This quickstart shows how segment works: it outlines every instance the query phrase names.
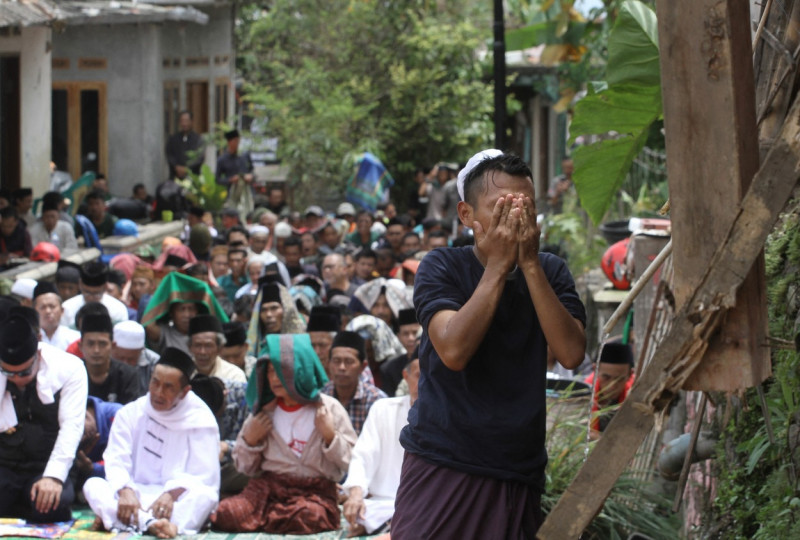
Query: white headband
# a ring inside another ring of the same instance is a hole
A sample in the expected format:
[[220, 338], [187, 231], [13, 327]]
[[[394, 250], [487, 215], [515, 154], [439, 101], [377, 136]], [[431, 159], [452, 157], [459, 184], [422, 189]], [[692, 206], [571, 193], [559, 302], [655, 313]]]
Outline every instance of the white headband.
[[494, 158], [503, 154], [502, 151], [495, 149], [488, 149], [479, 152], [471, 157], [463, 169], [458, 173], [457, 182], [457, 189], [461, 200], [465, 201], [464, 184], [466, 178], [469, 174], [478, 164], [486, 159]]

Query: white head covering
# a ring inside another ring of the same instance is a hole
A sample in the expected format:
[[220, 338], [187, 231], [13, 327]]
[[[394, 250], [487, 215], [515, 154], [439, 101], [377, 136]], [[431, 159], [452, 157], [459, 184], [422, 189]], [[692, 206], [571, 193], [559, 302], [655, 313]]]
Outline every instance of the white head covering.
[[15, 281], [11, 288], [11, 293], [26, 299], [31, 300], [33, 299], [33, 294], [34, 290], [37, 285], [37, 281], [30, 278], [20, 278]]
[[486, 159], [494, 158], [503, 154], [502, 151], [495, 149], [486, 149], [488, 150], [483, 150], [471, 157], [463, 169], [458, 173], [457, 180], [457, 189], [461, 200], [465, 201], [464, 188], [464, 182], [469, 173], [481, 162]]
[[263, 225], [252, 225], [249, 230], [251, 236], [260, 235], [269, 236], [269, 228]]
[[117, 347], [124, 349], [128, 349], [135, 350], [145, 348], [145, 331], [143, 326], [135, 321], [121, 321], [115, 325], [113, 329], [113, 338]]
[[278, 222], [274, 228], [275, 232], [275, 236], [279, 238], [289, 238], [292, 234], [292, 230], [291, 226], [287, 223], [283, 222]]

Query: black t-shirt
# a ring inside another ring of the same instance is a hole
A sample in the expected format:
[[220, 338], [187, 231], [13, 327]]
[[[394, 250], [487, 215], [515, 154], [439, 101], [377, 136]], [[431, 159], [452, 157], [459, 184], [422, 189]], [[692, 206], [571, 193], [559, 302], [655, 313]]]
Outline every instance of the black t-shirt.
[[[545, 396], [547, 344], [542, 330], [536, 313], [523, 274], [517, 269], [507, 281], [494, 318], [481, 345], [464, 370], [457, 372], [445, 367], [429, 340], [427, 329], [433, 315], [442, 310], [459, 310], [473, 294], [484, 271], [471, 246], [460, 248], [437, 248], [421, 261], [415, 280], [414, 303], [423, 331], [420, 347], [420, 367], [419, 396], [409, 413], [409, 424], [401, 431], [400, 442], [404, 448], [430, 462], [471, 474], [503, 480], [517, 481], [543, 488], [547, 456], [545, 448]], [[585, 310], [575, 289], [574, 282], [563, 260], [551, 254], [541, 252], [539, 259], [551, 286], [570, 314], [585, 324]]]
[[137, 368], [128, 365], [116, 360], [111, 359], [108, 376], [102, 384], [95, 384], [89, 378], [88, 394], [108, 402], [127, 404], [141, 396], [140, 392]]

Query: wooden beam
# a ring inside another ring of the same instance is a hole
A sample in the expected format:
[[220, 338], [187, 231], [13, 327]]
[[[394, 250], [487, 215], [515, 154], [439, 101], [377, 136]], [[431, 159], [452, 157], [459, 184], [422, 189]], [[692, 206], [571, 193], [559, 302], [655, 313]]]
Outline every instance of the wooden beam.
[[654, 424], [654, 415], [666, 407], [701, 360], [711, 336], [722, 320], [727, 310], [735, 304], [736, 293], [759, 255], [774, 224], [800, 178], [800, 100], [796, 97], [778, 138], [755, 177], [740, 205], [724, 239], [719, 245], [699, 284], [677, 314], [670, 331], [657, 349], [651, 362], [635, 385], [573, 481], [548, 516], [537, 537], [545, 540], [578, 538], [600, 509], [613, 486]]
[[[739, 0], [674, 0], [657, 3], [665, 132], [673, 240], [674, 295], [678, 309], [686, 302], [700, 281], [717, 245], [721, 242], [740, 201], [758, 167], [759, 158], [756, 122], [749, 5]], [[763, 257], [759, 257], [739, 291], [736, 306], [728, 312], [725, 323], [711, 341], [704, 361], [687, 381], [687, 388], [711, 391], [732, 391], [757, 385], [769, 375], [769, 352], [766, 346], [767, 316]]]

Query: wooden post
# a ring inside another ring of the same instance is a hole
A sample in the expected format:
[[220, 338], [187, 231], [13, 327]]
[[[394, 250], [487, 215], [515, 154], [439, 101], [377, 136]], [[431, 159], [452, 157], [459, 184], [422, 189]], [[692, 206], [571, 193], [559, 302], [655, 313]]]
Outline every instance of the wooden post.
[[656, 351], [651, 362], [635, 385], [573, 481], [548, 516], [536, 537], [549, 540], [578, 538], [602, 506], [611, 489], [653, 426], [655, 414], [667, 406], [691, 373], [701, 362], [711, 336], [722, 321], [726, 311], [735, 304], [736, 293], [759, 254], [779, 214], [791, 196], [800, 178], [800, 100], [796, 98], [781, 132], [746, 194], [724, 239], [719, 245], [698, 286], [676, 315], [671, 329]]
[[[674, 292], [678, 309], [687, 301], [699, 282], [717, 247], [725, 235], [743, 194], [758, 168], [758, 132], [756, 126], [749, 4], [734, 0], [675, 0], [657, 3], [664, 113], [673, 241]], [[730, 391], [756, 386], [770, 374], [769, 351], [765, 344], [767, 324], [763, 254], [757, 260], [739, 291], [735, 307], [728, 312], [718, 334], [711, 341], [703, 362], [687, 381], [687, 390]]]

